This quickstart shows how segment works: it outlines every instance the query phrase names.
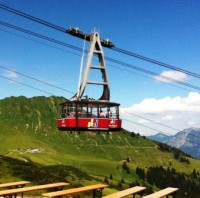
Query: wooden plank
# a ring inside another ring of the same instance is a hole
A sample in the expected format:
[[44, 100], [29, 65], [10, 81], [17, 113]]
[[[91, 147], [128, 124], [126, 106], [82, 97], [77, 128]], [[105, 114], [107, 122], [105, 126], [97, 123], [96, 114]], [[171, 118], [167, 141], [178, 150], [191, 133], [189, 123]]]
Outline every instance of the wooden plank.
[[60, 191], [53, 192], [41, 194], [46, 197], [58, 197], [62, 196], [75, 194], [83, 192], [90, 191], [94, 190], [103, 189], [107, 187], [108, 187], [108, 185], [102, 184], [94, 184], [96, 185], [92, 185], [83, 187], [74, 188]]
[[55, 183], [42, 185], [32, 186], [20, 188], [15, 189], [5, 190], [0, 191], [0, 196], [12, 195], [15, 194], [27, 192], [32, 191], [41, 190], [53, 188], [56, 188], [68, 186], [70, 185], [69, 183], [61, 182], [57, 183]]
[[19, 181], [17, 182], [13, 182], [0, 184], [0, 188], [17, 187], [21, 187], [31, 183], [32, 182], [26, 181]]
[[174, 193], [180, 189], [177, 188], [170, 187], [163, 189], [154, 193], [144, 196], [143, 198], [162, 198], [166, 196], [166, 195], [170, 195]]
[[138, 193], [146, 189], [146, 187], [138, 186], [136, 186], [134, 187], [120, 191], [106, 196], [103, 196], [103, 198], [123, 198], [129, 195], [133, 195]]

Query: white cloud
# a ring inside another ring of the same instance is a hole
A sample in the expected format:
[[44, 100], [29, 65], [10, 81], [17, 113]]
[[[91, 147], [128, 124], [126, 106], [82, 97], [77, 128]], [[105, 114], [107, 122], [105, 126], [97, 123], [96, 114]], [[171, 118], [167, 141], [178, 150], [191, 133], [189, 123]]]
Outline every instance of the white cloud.
[[184, 73], [177, 71], [166, 71], [162, 72], [160, 75], [154, 76], [154, 78], [155, 80], [168, 83], [174, 81], [169, 79], [173, 79], [179, 81], [183, 81], [187, 79], [187, 75]]
[[196, 124], [194, 121], [190, 121], [189, 120], [188, 125], [193, 126]]
[[180, 96], [174, 97], [167, 97], [160, 99], [153, 98], [145, 99], [140, 103], [132, 105], [131, 107], [126, 108], [122, 108], [121, 111], [123, 112], [127, 111], [131, 112], [144, 113], [161, 113], [178, 112], [200, 112], [200, 94], [198, 93], [192, 92], [186, 97], [181, 98]]
[[174, 119], [174, 116], [172, 115], [167, 115], [163, 117], [162, 116], [162, 120], [166, 121], [170, 121]]
[[139, 122], [137, 123], [143, 124], [147, 124], [151, 122], [145, 119], [141, 119], [137, 121]]
[[186, 102], [188, 105], [199, 106], [200, 102], [200, 94], [195, 92], [191, 92], [187, 98], [186, 97]]
[[[124, 127], [131, 131], [138, 131], [143, 134], [152, 133], [156, 132], [141, 125], [144, 125], [151, 128], [158, 129], [166, 133], [175, 133], [181, 130], [192, 127], [200, 128], [200, 123], [199, 119], [200, 111], [200, 94], [196, 92], [190, 92], [187, 96], [183, 97], [178, 96], [174, 97], [165, 97], [160, 99], [154, 98], [149, 98], [145, 99], [138, 103], [126, 108], [121, 108], [121, 117], [133, 122], [124, 122]], [[155, 123], [155, 122], [169, 126], [169, 128]], [[142, 116], [139, 120], [137, 115]], [[177, 129], [176, 131], [171, 128]], [[153, 122], [149, 121], [152, 120]]]
[[5, 77], [12, 78], [18, 78], [18, 77], [17, 73], [16, 73], [12, 71], [6, 71], [4, 74]]

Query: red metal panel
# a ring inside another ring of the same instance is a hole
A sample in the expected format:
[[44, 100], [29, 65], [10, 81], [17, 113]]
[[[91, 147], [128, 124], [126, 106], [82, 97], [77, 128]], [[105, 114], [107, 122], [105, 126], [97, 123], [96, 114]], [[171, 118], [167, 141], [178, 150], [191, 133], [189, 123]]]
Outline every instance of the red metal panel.
[[67, 128], [65, 127], [72, 128], [76, 128], [76, 119], [74, 118], [64, 118], [62, 119], [58, 119], [58, 128]]
[[[58, 128], [79, 128], [84, 129], [82, 128], [96, 130], [100, 129], [104, 130], [113, 129], [121, 129], [121, 120], [115, 119], [108, 118], [110, 119], [104, 118], [78, 118], [78, 123], [77, 121], [76, 118], [64, 118], [62, 119], [58, 119]], [[77, 127], [76, 125], [76, 121], [77, 123]]]

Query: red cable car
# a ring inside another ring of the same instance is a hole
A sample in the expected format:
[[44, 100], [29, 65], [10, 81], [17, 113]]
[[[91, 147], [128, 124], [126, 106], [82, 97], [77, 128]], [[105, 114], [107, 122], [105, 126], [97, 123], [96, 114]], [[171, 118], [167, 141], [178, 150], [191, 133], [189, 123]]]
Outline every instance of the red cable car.
[[58, 119], [58, 128], [61, 130], [70, 130], [68, 131], [75, 130], [80, 131], [85, 130], [85, 131], [89, 130], [106, 131], [117, 131], [121, 129], [121, 121], [119, 118], [119, 105], [118, 103], [106, 102], [99, 103], [99, 101], [93, 100], [89, 100], [85, 99], [87, 100], [76, 101], [72, 101], [66, 102], [61, 104], [61, 114], [62, 118]]
[[[83, 33], [76, 28], [72, 28], [66, 31], [73, 35], [86, 40], [90, 40], [90, 49], [88, 55], [86, 67], [84, 76], [82, 82], [79, 86], [77, 94], [68, 101], [60, 104], [61, 108], [60, 117], [58, 120], [58, 130], [71, 131], [117, 131], [121, 130], [122, 121], [119, 117], [119, 108], [120, 104], [114, 102], [110, 102], [110, 91], [106, 71], [105, 62], [103, 54], [102, 46], [110, 48], [114, 46], [109, 40], [102, 40], [97, 32], [95, 32], [89, 35]], [[103, 92], [102, 96], [98, 99], [93, 99], [86, 97], [82, 97], [87, 84], [94, 85], [103, 86]], [[102, 82], [92, 82], [88, 80], [89, 71], [93, 69], [99, 71], [102, 77]], [[98, 57], [99, 66], [92, 64], [92, 59], [94, 55]]]

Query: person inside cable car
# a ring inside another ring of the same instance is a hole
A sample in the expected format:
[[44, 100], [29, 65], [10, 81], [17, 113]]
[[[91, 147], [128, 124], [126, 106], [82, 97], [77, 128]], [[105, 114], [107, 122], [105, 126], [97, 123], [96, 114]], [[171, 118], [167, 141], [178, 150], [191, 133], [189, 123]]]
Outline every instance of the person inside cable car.
[[108, 109], [106, 114], [106, 118], [110, 118], [112, 115], [111, 111]]
[[66, 117], [67, 118], [74, 118], [74, 116], [71, 112], [67, 112]]
[[74, 118], [74, 116], [70, 111], [69, 116], [69, 118]]
[[101, 109], [100, 112], [100, 118], [105, 118], [105, 114]]
[[70, 114], [68, 113], [70, 112], [67, 112], [65, 117], [68, 118]]

